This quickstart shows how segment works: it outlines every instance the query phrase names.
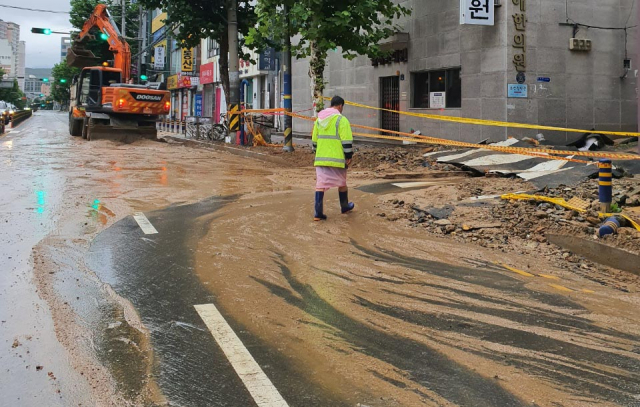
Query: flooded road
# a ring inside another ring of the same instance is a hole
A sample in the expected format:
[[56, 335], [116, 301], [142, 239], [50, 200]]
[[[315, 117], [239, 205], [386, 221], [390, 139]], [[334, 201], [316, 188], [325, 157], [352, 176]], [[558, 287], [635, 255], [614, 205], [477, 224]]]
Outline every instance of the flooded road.
[[[328, 192], [325, 204], [328, 222], [311, 222], [313, 169], [283, 168], [211, 150], [190, 148], [178, 144], [143, 141], [126, 146], [105, 141], [89, 143], [67, 136], [65, 114], [39, 112], [14, 132], [0, 139], [0, 251], [2, 274], [0, 278], [0, 406], [106, 405], [237, 406], [266, 405], [315, 406], [629, 406], [640, 405], [640, 295], [604, 287], [564, 271], [535, 256], [514, 256], [434, 239], [375, 216], [381, 194], [393, 193], [386, 187], [365, 187], [372, 182], [355, 177], [362, 190], [351, 192], [357, 205], [355, 213], [340, 216], [336, 191]], [[221, 315], [215, 324], [195, 307], [210, 305]], [[132, 214], [143, 212], [152, 227], [143, 229]], [[259, 370], [246, 374], [252, 362], [237, 356], [249, 354]]]

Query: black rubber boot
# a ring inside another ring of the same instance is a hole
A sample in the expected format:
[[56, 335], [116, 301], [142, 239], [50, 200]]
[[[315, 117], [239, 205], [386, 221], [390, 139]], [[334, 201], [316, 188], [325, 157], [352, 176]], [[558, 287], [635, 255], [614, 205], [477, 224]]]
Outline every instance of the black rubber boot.
[[314, 221], [318, 221], [325, 220], [328, 218], [323, 214], [323, 204], [324, 192], [322, 191], [316, 191], [315, 196], [315, 210]]
[[349, 202], [348, 197], [348, 191], [342, 192], [339, 191], [339, 195], [341, 210], [343, 214], [349, 212], [354, 209], [355, 205], [353, 202]]

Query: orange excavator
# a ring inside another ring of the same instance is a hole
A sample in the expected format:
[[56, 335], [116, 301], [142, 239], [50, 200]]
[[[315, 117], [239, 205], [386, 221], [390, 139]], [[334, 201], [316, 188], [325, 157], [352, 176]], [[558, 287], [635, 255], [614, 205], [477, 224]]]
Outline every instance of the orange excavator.
[[[161, 83], [150, 83], [143, 85], [136, 85], [129, 83], [131, 67], [131, 52], [128, 44], [120, 32], [104, 4], [98, 4], [76, 38], [72, 46], [68, 50], [67, 65], [82, 68], [81, 74], [74, 78], [71, 88], [71, 95], [69, 119], [69, 131], [72, 136], [81, 136], [87, 140], [106, 139], [129, 142], [139, 138], [157, 139], [156, 122], [161, 115], [166, 115], [170, 109], [170, 96]], [[94, 54], [85, 48], [86, 43], [94, 39], [98, 30], [101, 38], [105, 39], [114, 57], [112, 61], [105, 62], [101, 65], [94, 66], [98, 61]]]

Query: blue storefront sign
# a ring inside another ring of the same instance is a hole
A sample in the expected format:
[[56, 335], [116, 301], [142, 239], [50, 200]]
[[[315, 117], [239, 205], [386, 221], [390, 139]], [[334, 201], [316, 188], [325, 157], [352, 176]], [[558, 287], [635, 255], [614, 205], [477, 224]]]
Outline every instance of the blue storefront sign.
[[527, 98], [528, 96], [528, 85], [524, 84], [508, 84], [508, 97], [511, 98]]
[[202, 106], [203, 102], [202, 95], [195, 95], [195, 116], [200, 117], [202, 117]]
[[538, 77], [537, 80], [539, 82], [550, 82], [551, 78], [547, 77]]

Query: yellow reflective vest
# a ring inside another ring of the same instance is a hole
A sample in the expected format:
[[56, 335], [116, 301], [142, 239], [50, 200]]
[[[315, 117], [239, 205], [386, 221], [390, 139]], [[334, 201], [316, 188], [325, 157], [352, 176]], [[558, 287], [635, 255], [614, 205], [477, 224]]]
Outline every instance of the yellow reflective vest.
[[314, 125], [312, 136], [313, 147], [316, 152], [314, 165], [318, 166], [342, 168], [346, 168], [346, 160], [351, 158], [353, 154], [353, 138], [350, 124], [347, 118], [341, 115], [337, 114], [321, 120], [317, 119]]

